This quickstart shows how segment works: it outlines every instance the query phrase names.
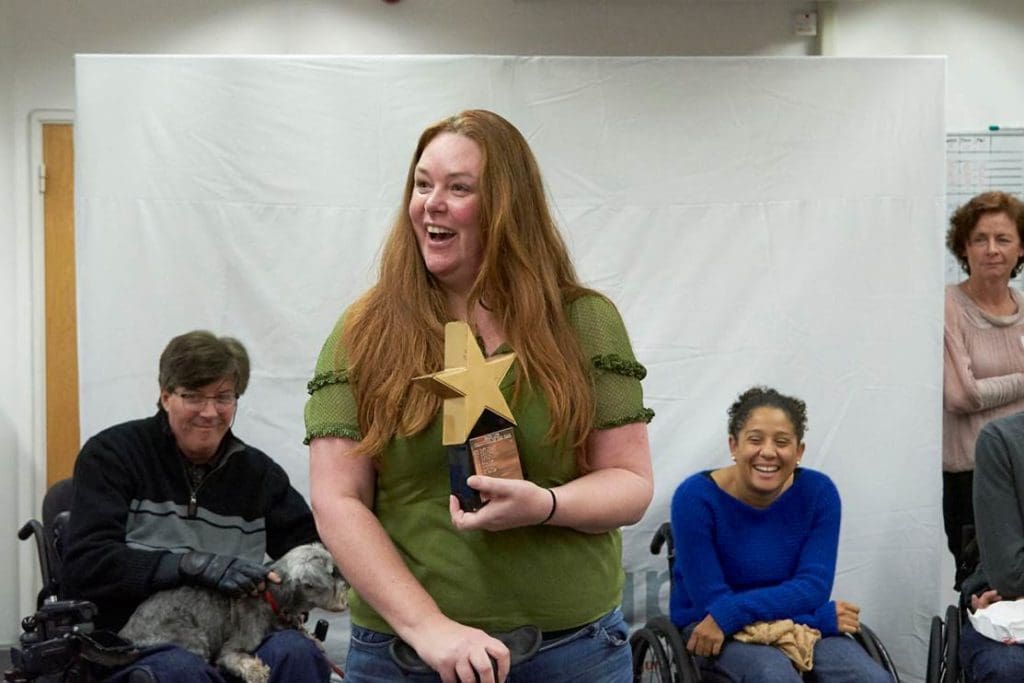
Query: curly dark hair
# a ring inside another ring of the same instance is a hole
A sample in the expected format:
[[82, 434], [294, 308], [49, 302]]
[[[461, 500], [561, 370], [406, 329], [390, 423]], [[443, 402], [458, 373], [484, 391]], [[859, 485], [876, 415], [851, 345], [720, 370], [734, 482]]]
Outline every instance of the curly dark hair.
[[[1024, 203], [1013, 195], [999, 191], [991, 191], [977, 195], [955, 210], [950, 219], [950, 225], [946, 237], [946, 246], [955, 257], [966, 274], [970, 275], [970, 269], [966, 254], [966, 245], [971, 233], [982, 216], [987, 213], [1005, 213], [1016, 226], [1019, 239], [1024, 245]], [[1016, 277], [1024, 265], [1024, 257], [1020, 257], [1010, 276]]]
[[162, 391], [172, 392], [179, 387], [192, 390], [226, 377], [234, 380], [236, 396], [241, 396], [247, 387], [250, 371], [250, 363], [248, 353], [240, 341], [231, 337], [219, 337], [206, 330], [195, 330], [175, 337], [168, 343], [161, 355], [159, 363], [159, 386]]
[[729, 434], [735, 439], [739, 439], [739, 434], [754, 410], [761, 407], [770, 407], [777, 408], [783, 411], [792, 424], [799, 442], [803, 441], [804, 434], [807, 429], [807, 420], [806, 405], [804, 401], [798, 398], [785, 395], [772, 388], [763, 386], [754, 386], [739, 395], [738, 399], [728, 409], [729, 420], [728, 425]]

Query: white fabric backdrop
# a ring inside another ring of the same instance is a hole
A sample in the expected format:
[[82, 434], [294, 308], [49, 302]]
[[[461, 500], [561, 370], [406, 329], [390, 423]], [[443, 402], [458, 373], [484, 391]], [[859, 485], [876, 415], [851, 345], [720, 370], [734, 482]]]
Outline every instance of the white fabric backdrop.
[[626, 611], [635, 624], [667, 606], [665, 562], [646, 549], [680, 479], [696, 470], [727, 462], [725, 410], [739, 392], [754, 383], [772, 384], [809, 402], [806, 465], [826, 471], [838, 484], [845, 506], [835, 595], [858, 602], [906, 674], [923, 676], [928, 620], [941, 607], [940, 565], [950, 562], [941, 542], [940, 458], [944, 152], [943, 59], [418, 57], [193, 57], [96, 55], [77, 57], [77, 197], [82, 435], [155, 409], [157, 357], [170, 336], [199, 326], [240, 337], [253, 356], [253, 378], [236, 422], [236, 433], [282, 461], [300, 491], [309, 491], [302, 422], [305, 387], [321, 344], [343, 308], [373, 280], [381, 240], [395, 212], [417, 135], [428, 123], [460, 109], [480, 106], [500, 112], [524, 131], [538, 158], [581, 277], [617, 301], [647, 374], [646, 401], [658, 414], [650, 427], [657, 483], [656, 498], [642, 523], [625, 531]]

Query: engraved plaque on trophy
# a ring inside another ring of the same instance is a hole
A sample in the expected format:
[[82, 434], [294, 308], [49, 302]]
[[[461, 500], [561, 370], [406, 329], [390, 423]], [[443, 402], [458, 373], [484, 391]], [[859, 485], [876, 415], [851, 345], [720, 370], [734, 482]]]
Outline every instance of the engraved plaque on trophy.
[[488, 358], [484, 357], [468, 325], [463, 322], [450, 322], [445, 326], [445, 369], [433, 374], [414, 378], [414, 384], [443, 397], [442, 420], [442, 443], [447, 447], [451, 491], [458, 499], [462, 510], [476, 511], [486, 503], [475, 490], [468, 486], [466, 479], [473, 474], [523, 479], [523, 472], [512, 428], [515, 421], [500, 389], [500, 384], [515, 358], [513, 353]]

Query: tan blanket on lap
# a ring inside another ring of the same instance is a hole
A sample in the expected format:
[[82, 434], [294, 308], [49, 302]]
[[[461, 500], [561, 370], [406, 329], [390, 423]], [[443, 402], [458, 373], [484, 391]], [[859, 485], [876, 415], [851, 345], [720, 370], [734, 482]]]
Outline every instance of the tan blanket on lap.
[[803, 672], [811, 671], [813, 664], [813, 652], [815, 644], [821, 637], [820, 631], [805, 625], [794, 623], [790, 618], [768, 622], [754, 622], [733, 635], [734, 640], [747, 643], [771, 645], [777, 647], [791, 660], [798, 671]]

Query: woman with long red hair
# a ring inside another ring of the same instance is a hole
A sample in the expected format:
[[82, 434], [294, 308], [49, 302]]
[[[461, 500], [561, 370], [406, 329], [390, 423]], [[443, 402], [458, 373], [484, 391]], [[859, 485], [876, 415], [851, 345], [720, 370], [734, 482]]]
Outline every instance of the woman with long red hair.
[[[389, 644], [400, 637], [437, 673], [413, 680], [501, 682], [510, 672], [510, 650], [491, 634], [532, 623], [544, 633], [539, 653], [513, 669], [518, 680], [615, 682], [631, 680], [631, 660], [620, 605], [624, 580], [619, 527], [639, 521], [651, 500], [653, 484], [646, 424], [654, 414], [643, 406], [640, 382], [646, 372], [635, 358], [619, 313], [608, 299], [580, 284], [549, 210], [537, 163], [524, 137], [511, 123], [491, 112], [471, 109], [431, 125], [420, 137], [406, 180], [402, 209], [383, 248], [378, 282], [344, 313], [321, 351], [306, 410], [307, 439], [310, 443], [312, 501], [319, 532], [355, 591], [351, 601], [353, 628], [346, 673], [352, 681], [390, 681], [402, 675], [388, 654]], [[526, 480], [472, 476], [467, 481], [488, 503], [475, 512], [465, 512], [450, 491], [446, 449], [441, 443], [440, 397], [411, 387], [410, 381], [444, 366], [444, 325], [459, 320], [469, 324], [485, 356], [513, 350], [516, 362], [500, 388], [516, 418], [515, 436]]]

